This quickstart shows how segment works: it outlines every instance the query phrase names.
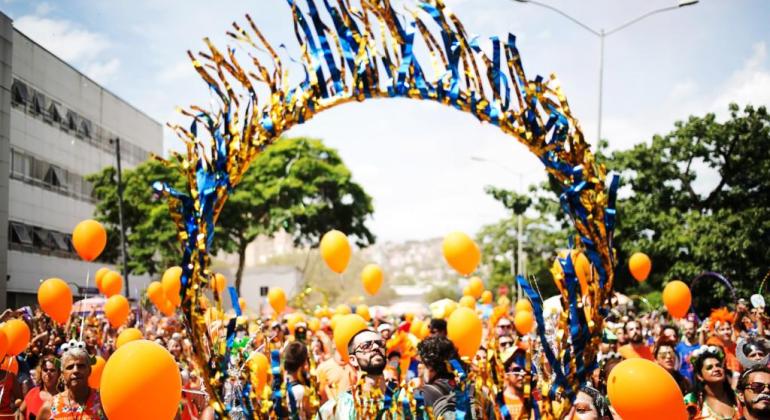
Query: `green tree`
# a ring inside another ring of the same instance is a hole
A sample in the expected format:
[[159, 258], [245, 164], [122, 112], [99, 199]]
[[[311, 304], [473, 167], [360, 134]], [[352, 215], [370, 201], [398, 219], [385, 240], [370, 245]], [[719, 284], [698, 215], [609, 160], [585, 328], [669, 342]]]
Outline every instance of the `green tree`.
[[[320, 140], [304, 138], [287, 138], [277, 142], [265, 150], [254, 160], [238, 186], [230, 195], [218, 219], [211, 254], [221, 250], [238, 254], [239, 260], [235, 282], [236, 288], [240, 290], [246, 248], [259, 234], [271, 236], [281, 230], [291, 233], [296, 245], [316, 247], [323, 233], [334, 228], [344, 231], [361, 247], [374, 243], [375, 238], [364, 223], [373, 212], [372, 201], [360, 185], [353, 182], [351, 173], [335, 150], [324, 146]], [[154, 199], [150, 185], [155, 181], [166, 181], [182, 190], [185, 182], [174, 170], [154, 161], [148, 161], [131, 170], [124, 171], [124, 211], [129, 247], [129, 266], [132, 272], [154, 274], [170, 265], [177, 264], [181, 250], [176, 239], [176, 232], [165, 202]], [[94, 184], [94, 197], [98, 200], [96, 217], [106, 224], [112, 238], [117, 238], [118, 225], [115, 169], [108, 167], [89, 178]], [[110, 249], [119, 249], [115, 244]]]
[[[154, 160], [149, 160], [132, 169], [123, 171], [122, 180], [124, 187], [124, 221], [128, 246], [128, 273], [155, 275], [169, 266], [178, 264], [181, 248], [177, 239], [177, 230], [171, 218], [166, 202], [155, 196], [151, 187], [153, 181], [165, 181], [177, 188], [184, 188], [185, 182], [177, 172]], [[103, 261], [116, 262], [119, 258], [119, 222], [116, 171], [115, 167], [105, 167], [100, 172], [88, 176], [87, 180], [93, 184], [93, 197], [97, 200], [95, 212], [96, 218], [104, 224], [108, 233], [108, 244], [102, 257]]]
[[[608, 168], [618, 171], [623, 177], [623, 184], [630, 187], [631, 194], [619, 201], [616, 239], [621, 265], [617, 270], [618, 288], [634, 291], [659, 290], [664, 282], [673, 279], [681, 279], [687, 282], [703, 271], [715, 271], [723, 274], [745, 295], [753, 294], [769, 267], [770, 253], [770, 165], [770, 118], [765, 107], [746, 106], [742, 112], [737, 105], [731, 104], [729, 119], [720, 123], [713, 113], [698, 117], [691, 116], [686, 122], [677, 122], [673, 131], [663, 136], [655, 135], [650, 143], [639, 144], [628, 150], [615, 152], [607, 163]], [[649, 281], [640, 285], [630, 278], [625, 262], [634, 251], [646, 252], [654, 262]], [[694, 299], [708, 299], [715, 294], [710, 293]]]
[[[503, 219], [496, 223], [483, 226], [477, 235], [477, 239], [482, 249], [483, 261], [489, 271], [488, 286], [492, 289], [504, 284], [511, 288], [515, 287], [515, 279], [511, 269], [511, 254], [515, 255], [518, 248], [518, 214], [523, 216], [523, 238], [522, 249], [527, 256], [526, 265], [528, 274], [535, 279], [536, 283], [545, 298], [557, 293], [549, 269], [557, 251], [567, 247], [568, 221], [558, 213], [558, 203], [549, 183], [536, 186], [531, 186], [527, 195], [489, 186], [485, 188], [486, 192], [511, 211], [511, 216]], [[529, 208], [533, 217], [524, 214]]]

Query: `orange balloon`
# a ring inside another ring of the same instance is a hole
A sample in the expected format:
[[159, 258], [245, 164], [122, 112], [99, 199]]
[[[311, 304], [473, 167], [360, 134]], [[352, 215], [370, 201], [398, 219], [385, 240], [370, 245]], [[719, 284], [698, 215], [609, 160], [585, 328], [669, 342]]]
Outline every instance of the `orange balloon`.
[[107, 234], [102, 224], [94, 220], [89, 219], [78, 223], [74, 229], [72, 235], [72, 242], [75, 249], [79, 256], [84, 260], [89, 261], [93, 261], [102, 253], [107, 241]]
[[475, 311], [465, 307], [460, 307], [452, 312], [447, 322], [447, 336], [454, 344], [457, 349], [460, 356], [471, 358], [475, 355], [481, 345], [482, 333], [482, 323]]
[[4, 357], [7, 353], [9, 349], [9, 341], [8, 337], [5, 332], [5, 331], [1, 326], [0, 328], [0, 358]]
[[[623, 361], [613, 368], [608, 379], [608, 396], [620, 416], [625, 420], [643, 420], [650, 419], [673, 420], [686, 420], [688, 417], [681, 391], [673, 377], [662, 367], [654, 362], [641, 358], [631, 358]], [[640, 390], [643, 390], [644, 398], [640, 398]]]
[[69, 318], [72, 310], [73, 302], [72, 292], [68, 284], [59, 278], [50, 278], [40, 284], [37, 295], [39, 305], [42, 310], [46, 314], [59, 324], [65, 324]]
[[554, 259], [551, 270], [556, 285], [560, 292], [564, 294], [564, 281], [565, 283], [563, 268], [559, 260], [565, 258], [569, 255], [571, 258], [573, 267], [580, 286], [581, 295], [584, 296], [589, 292], [588, 282], [592, 276], [592, 270], [596, 278], [596, 273], [587, 257], [582, 252], [573, 249], [572, 251], [563, 250], [559, 252], [558, 257]]
[[107, 361], [102, 374], [100, 385], [101, 402], [106, 416], [111, 420], [156, 419], [173, 419], [176, 413], [182, 396], [181, 377], [176, 363], [172, 355], [163, 347], [151, 341], [145, 340], [136, 340], [128, 343], [116, 350]]
[[216, 293], [222, 294], [225, 289], [227, 284], [227, 280], [224, 275], [220, 273], [216, 273], [214, 276], [213, 283], [214, 289], [218, 292]]
[[333, 330], [333, 337], [337, 350], [341, 356], [343, 361], [347, 361], [349, 356], [347, 346], [351, 339], [359, 332], [367, 329], [367, 323], [359, 314], [347, 314], [345, 315], [338, 315], [335, 326]]
[[108, 298], [121, 293], [123, 280], [121, 274], [115, 271], [110, 271], [102, 277], [101, 285], [102, 285], [101, 290]]
[[476, 300], [471, 296], [463, 296], [459, 301], [459, 306], [471, 309], [475, 309], [476, 305]]
[[339, 304], [335, 309], [335, 314], [344, 315], [353, 313], [350, 307], [350, 306], [343, 304]]
[[322, 257], [329, 268], [333, 271], [340, 274], [344, 272], [350, 260], [352, 252], [347, 236], [343, 233], [337, 230], [332, 230], [323, 235], [320, 244], [320, 252]]
[[531, 303], [528, 299], [524, 298], [522, 298], [517, 301], [515, 305], [515, 311], [516, 313], [521, 312], [528, 312], [532, 313], [533, 312], [533, 308]]
[[171, 302], [174, 307], [180, 306], [181, 302], [180, 292], [181, 290], [181, 285], [182, 267], [175, 266], [166, 270], [163, 275], [161, 281], [165, 297]]
[[108, 298], [104, 306], [104, 313], [110, 324], [113, 328], [117, 328], [126, 322], [130, 311], [128, 300], [122, 295], [114, 295]]
[[368, 322], [371, 320], [371, 317], [368, 305], [362, 304], [356, 306], [356, 314], [360, 315], [362, 318]]
[[18, 367], [18, 362], [15, 357], [11, 357], [5, 356], [0, 363], [0, 369], [14, 374], [14, 375], [18, 375], [19, 365]]
[[105, 359], [97, 355], [95, 363], [91, 367], [91, 372], [88, 379], [88, 384], [90, 388], [94, 389], [99, 390], [101, 378], [106, 361]]
[[688, 286], [683, 281], [675, 280], [668, 283], [663, 290], [663, 302], [669, 313], [675, 318], [679, 319], [684, 317], [689, 311], [692, 299], [691, 292]]
[[111, 271], [109, 268], [105, 267], [101, 267], [96, 271], [95, 276], [95, 282], [96, 286], [100, 293], [104, 294], [101, 283], [103, 279], [104, 275], [105, 275], [110, 271]]
[[491, 304], [493, 300], [493, 295], [491, 291], [487, 290], [485, 290], [482, 294], [481, 299], [482, 303], [486, 305], [487, 304]]
[[249, 366], [251, 370], [251, 379], [256, 391], [257, 395], [261, 395], [262, 392], [267, 382], [267, 376], [269, 368], [269, 362], [266, 356], [262, 353], [256, 353], [249, 361]]
[[158, 305], [157, 303], [156, 306], [160, 312], [162, 312], [165, 316], [169, 317], [174, 315], [175, 311], [175, 307], [169, 300], [164, 297], [162, 303], [161, 301]]
[[646, 254], [639, 252], [632, 254], [629, 260], [629, 270], [632, 275], [637, 281], [642, 282], [646, 280], [651, 270], [652, 264], [650, 258]]
[[269, 303], [275, 312], [279, 314], [285, 309], [287, 303], [287, 299], [285, 293], [283, 289], [279, 287], [274, 287], [269, 289], [267, 297]]
[[378, 265], [374, 264], [369, 264], [362, 269], [361, 277], [362, 283], [365, 290], [369, 295], [375, 295], [379, 290], [382, 285], [383, 281], [383, 274], [382, 270]]
[[31, 334], [30, 330], [26, 322], [18, 319], [11, 319], [3, 325], [2, 329], [3, 329], [7, 337], [8, 342], [7, 351], [7, 355], [16, 356], [24, 351], [30, 342]]
[[484, 291], [484, 287], [483, 280], [479, 277], [475, 276], [470, 279], [468, 286], [471, 296], [475, 299], [479, 299]]
[[463, 298], [464, 296], [468, 296], [472, 297], [472, 293], [469, 285], [467, 285], [463, 288], [462, 292]]
[[135, 328], [126, 328], [119, 334], [116, 340], [116, 348], [120, 348], [123, 345], [129, 342], [143, 339], [143, 334], [139, 329]]
[[158, 281], [152, 281], [148, 286], [146, 292], [148, 298], [151, 302], [157, 306], [159, 302], [163, 302], [165, 299], [165, 295], [164, 295], [161, 283]]
[[420, 331], [424, 322], [422, 320], [416, 319], [411, 322], [409, 332], [413, 335], [419, 338]]
[[520, 334], [525, 335], [531, 332], [533, 328], [535, 322], [534, 315], [529, 311], [524, 310], [520, 311], [517, 311], [514, 317], [514, 324], [517, 330]]
[[443, 254], [448, 264], [462, 275], [468, 275], [475, 271], [481, 259], [481, 254], [480, 250], [474, 241], [467, 235], [461, 232], [452, 232], [445, 237], [443, 241]]

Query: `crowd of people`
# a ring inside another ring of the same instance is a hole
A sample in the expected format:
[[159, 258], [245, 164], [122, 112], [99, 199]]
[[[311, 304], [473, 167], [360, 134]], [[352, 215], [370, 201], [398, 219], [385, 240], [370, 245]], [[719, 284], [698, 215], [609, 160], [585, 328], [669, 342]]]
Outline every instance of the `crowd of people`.
[[[263, 318], [231, 317], [208, 321], [212, 336], [230, 340], [230, 376], [222, 395], [230, 418], [354, 419], [359, 418], [388, 418], [388, 413], [409, 412], [412, 418], [439, 418], [508, 419], [535, 418], [542, 401], [533, 379], [532, 356], [540, 342], [534, 335], [516, 332], [512, 309], [487, 318], [482, 343], [474, 358], [461, 358], [454, 343], [447, 336], [447, 322], [440, 318], [421, 320], [410, 315], [376, 316], [349, 333], [342, 344], [334, 334], [334, 316], [309, 319], [288, 316]], [[593, 372], [575, 395], [566, 419], [620, 419], [608, 398], [607, 385], [611, 370], [625, 358], [646, 358], [663, 367], [679, 385], [691, 419], [770, 419], [770, 345], [765, 335], [768, 319], [763, 308], [751, 308], [741, 299], [732, 311], [721, 307], [702, 320], [691, 313], [684, 319], [672, 321], [658, 312], [613, 311], [606, 320]], [[74, 315], [66, 326], [56, 325], [40, 312], [28, 308], [6, 311], [0, 320], [24, 319], [33, 333], [27, 350], [15, 357], [6, 356], [0, 365], [0, 418], [49, 419], [105, 419], [100, 406], [98, 386], [89, 375], [97, 357], [107, 360], [115, 350], [117, 338], [124, 328], [138, 328], [145, 338], [165, 347], [177, 362], [184, 387], [176, 418], [188, 420], [216, 418], [211, 395], [202, 381], [200, 355], [195, 355], [189, 333], [177, 316], [163, 316], [150, 310], [135, 310], [125, 326], [114, 330], [99, 314]], [[269, 366], [261, 372], [254, 355], [260, 354]], [[413, 323], [426, 323], [425, 331], [415, 331]], [[250, 375], [240, 375], [247, 366]]]

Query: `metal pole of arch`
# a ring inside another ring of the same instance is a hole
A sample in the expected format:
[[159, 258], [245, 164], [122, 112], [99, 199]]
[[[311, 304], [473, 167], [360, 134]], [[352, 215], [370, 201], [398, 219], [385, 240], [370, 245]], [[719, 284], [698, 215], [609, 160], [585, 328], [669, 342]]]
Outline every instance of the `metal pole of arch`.
[[114, 139], [115, 146], [117, 174], [117, 184], [118, 206], [121, 250], [121, 260], [122, 264], [121, 271], [124, 281], [125, 293], [127, 298], [130, 298], [129, 279], [127, 265], [127, 257], [124, 220], [123, 211], [123, 196], [122, 173], [121, 155], [120, 146], [120, 141], [119, 137]]

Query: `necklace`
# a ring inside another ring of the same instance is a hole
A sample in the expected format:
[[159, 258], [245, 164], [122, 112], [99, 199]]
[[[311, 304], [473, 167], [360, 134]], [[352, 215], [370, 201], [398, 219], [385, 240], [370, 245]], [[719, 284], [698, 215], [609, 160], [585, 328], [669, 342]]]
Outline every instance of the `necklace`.
[[89, 389], [85, 399], [85, 401], [82, 405], [76, 401], [73, 397], [71, 389], [67, 391], [67, 405], [66, 407], [68, 412], [73, 414], [78, 413], [74, 420], [80, 420], [85, 413], [85, 409], [88, 403], [91, 391]]

